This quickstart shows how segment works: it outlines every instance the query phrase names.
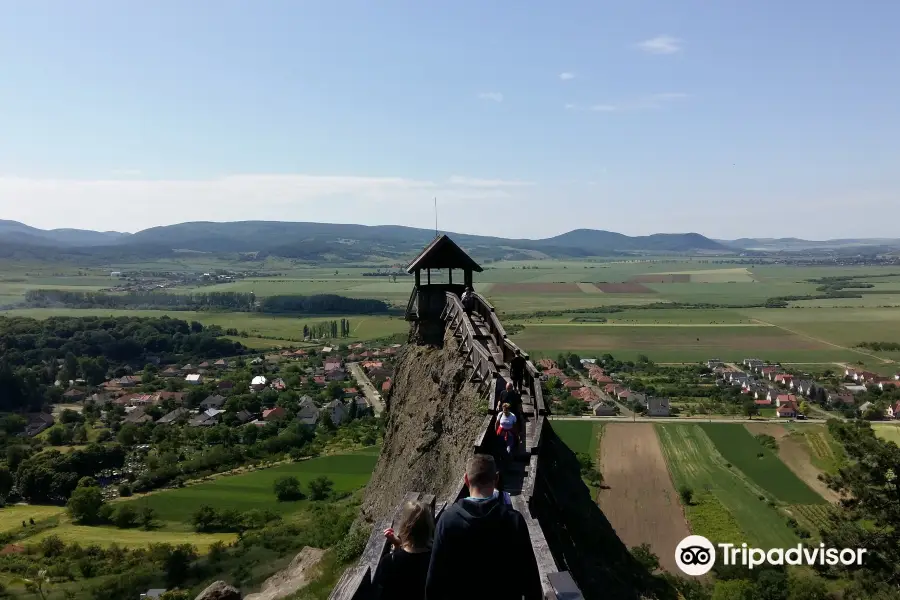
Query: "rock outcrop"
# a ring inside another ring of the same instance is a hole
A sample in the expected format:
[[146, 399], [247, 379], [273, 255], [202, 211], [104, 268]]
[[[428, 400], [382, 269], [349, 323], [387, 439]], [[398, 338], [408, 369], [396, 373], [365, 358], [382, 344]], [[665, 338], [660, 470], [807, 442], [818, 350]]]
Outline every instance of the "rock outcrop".
[[287, 568], [277, 573], [265, 581], [260, 592], [248, 595], [244, 600], [279, 600], [293, 594], [305, 586], [314, 575], [315, 570], [324, 553], [320, 548], [304, 547], [295, 557]]
[[373, 475], [366, 489], [361, 514], [366, 522], [371, 523], [390, 514], [409, 490], [434, 494], [442, 500], [460, 483], [466, 461], [472, 454], [473, 444], [486, 414], [487, 391], [479, 391], [477, 384], [468, 381], [471, 371], [465, 368], [464, 357], [460, 354], [458, 341], [450, 334], [445, 334], [441, 346], [416, 344], [413, 338], [398, 354], [392, 392], [387, 408], [388, 416], [384, 443]]
[[237, 589], [227, 584], [223, 581], [216, 581], [201, 592], [194, 600], [242, 600], [241, 592]]

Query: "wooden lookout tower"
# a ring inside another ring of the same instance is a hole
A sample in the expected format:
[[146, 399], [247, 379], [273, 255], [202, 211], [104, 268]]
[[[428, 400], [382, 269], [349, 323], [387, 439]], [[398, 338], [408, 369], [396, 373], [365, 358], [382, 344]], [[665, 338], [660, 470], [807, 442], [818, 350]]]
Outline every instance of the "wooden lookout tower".
[[[446, 292], [453, 292], [460, 297], [465, 289], [473, 285], [473, 272], [483, 272], [482, 268], [446, 235], [440, 235], [425, 248], [410, 264], [406, 271], [415, 275], [415, 283], [406, 312], [406, 319], [412, 321], [439, 319], [446, 304]], [[447, 270], [446, 282], [431, 284], [431, 270]], [[453, 270], [462, 271], [462, 281], [454, 283]], [[425, 281], [421, 279], [423, 270], [425, 274]]]

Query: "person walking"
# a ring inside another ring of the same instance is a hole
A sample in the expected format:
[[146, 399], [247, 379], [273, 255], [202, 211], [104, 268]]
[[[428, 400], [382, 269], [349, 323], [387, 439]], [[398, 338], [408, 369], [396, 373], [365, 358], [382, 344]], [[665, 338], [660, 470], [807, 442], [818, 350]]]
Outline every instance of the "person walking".
[[510, 406], [507, 402], [502, 405], [502, 412], [497, 415], [497, 436], [501, 439], [506, 450], [506, 455], [508, 459], [513, 456], [513, 452], [518, 446], [516, 426], [518, 419], [510, 410]]
[[474, 292], [471, 287], [467, 286], [461, 297], [461, 301], [465, 312], [467, 316], [471, 316], [471, 314], [474, 308], [475, 300]]
[[500, 393], [497, 408], [498, 412], [502, 411], [504, 403], [508, 405], [510, 410], [516, 419], [515, 432], [520, 436], [525, 429], [525, 421], [522, 409], [522, 399], [520, 393], [516, 391], [512, 382], [507, 382], [505, 390]]
[[373, 584], [376, 591], [375, 598], [382, 600], [424, 600], [426, 579], [430, 561], [435, 525], [431, 506], [421, 502], [408, 502], [402, 512], [396, 534], [391, 528], [385, 530], [384, 534], [392, 546], [391, 552], [383, 556], [376, 569], [373, 579]]
[[[543, 597], [537, 563], [524, 517], [504, 501], [504, 496], [496, 490], [498, 475], [495, 461], [490, 455], [478, 454], [467, 461], [465, 479], [470, 496], [459, 500], [445, 510], [438, 523], [426, 583], [426, 600], [456, 600], [469, 597], [488, 598], [492, 600], [538, 600]], [[499, 570], [495, 560], [482, 560], [483, 554], [497, 547], [502, 546], [503, 566]]]
[[520, 350], [516, 349], [515, 354], [510, 363], [510, 370], [512, 381], [517, 392], [522, 393], [526, 367], [526, 360], [521, 354]]

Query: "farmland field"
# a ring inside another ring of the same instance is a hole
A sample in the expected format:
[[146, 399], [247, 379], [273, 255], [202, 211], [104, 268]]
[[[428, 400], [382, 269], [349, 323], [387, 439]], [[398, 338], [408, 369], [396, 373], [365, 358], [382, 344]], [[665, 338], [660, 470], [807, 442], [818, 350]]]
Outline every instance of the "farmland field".
[[553, 420], [552, 425], [553, 430], [566, 445], [574, 452], [584, 453], [595, 457], [597, 451], [597, 442], [598, 428], [600, 424], [588, 421]]
[[660, 558], [661, 566], [674, 574], [677, 570], [674, 554], [675, 547], [689, 532], [678, 496], [670, 478], [653, 424], [647, 423], [638, 424], [608, 423], [605, 427], [600, 450], [605, 485], [599, 494], [599, 505], [622, 541], [630, 548], [647, 542]]
[[700, 426], [713, 443], [720, 454], [748, 477], [758, 486], [783, 502], [791, 504], [815, 504], [824, 500], [802, 481], [773, 453], [758, 442], [742, 424], [721, 424], [701, 423]]
[[190, 530], [191, 517], [201, 506], [206, 505], [221, 509], [227, 508], [242, 511], [257, 509], [273, 511], [283, 515], [288, 515], [298, 512], [306, 506], [305, 502], [278, 502], [273, 491], [273, 484], [280, 476], [295, 476], [305, 488], [311, 479], [323, 475], [334, 481], [335, 491], [352, 491], [365, 485], [370, 477], [377, 459], [377, 451], [365, 451], [353, 454], [326, 456], [237, 475], [221, 477], [210, 482], [173, 490], [168, 490], [125, 501], [136, 505], [153, 507], [167, 530]]
[[[55, 316], [113, 316], [158, 317], [164, 316], [191, 321], [195, 320], [207, 325], [218, 325], [224, 328], [235, 328], [241, 331], [247, 331], [251, 337], [265, 336], [273, 339], [268, 340], [270, 346], [280, 343], [303, 340], [303, 326], [346, 317], [351, 323], [351, 340], [366, 340], [384, 337], [408, 331], [408, 324], [400, 317], [386, 316], [352, 315], [348, 316], [334, 315], [298, 318], [294, 317], [265, 315], [258, 313], [137, 310], [53, 308], [50, 309], [21, 309], [6, 311], [0, 311], [0, 315], [27, 317], [43, 319]], [[242, 338], [234, 338], [240, 342]]]
[[[740, 543], [745, 542], [765, 548], [784, 547], [797, 543], [797, 538], [774, 507], [766, 503], [763, 491], [733, 466], [729, 466], [700, 424], [655, 424], [676, 490], [686, 485], [693, 490], [699, 501], [685, 509], [693, 533], [707, 537], [716, 543], [721, 542]], [[716, 424], [715, 427], [728, 428], [732, 424]]]
[[900, 426], [896, 425], [874, 425], [873, 427], [876, 434], [879, 438], [896, 443], [898, 445], [900, 445]]
[[816, 466], [827, 460], [830, 466], [835, 462], [835, 457], [824, 437], [828, 435], [824, 426], [810, 425], [791, 429], [787, 426], [776, 423], [749, 423], [744, 426], [754, 435], [762, 433], [773, 436], [778, 444], [777, 455], [792, 472], [827, 501], [833, 502], [839, 500], [839, 495], [828, 488], [826, 484], [818, 479], [819, 475], [826, 471]]

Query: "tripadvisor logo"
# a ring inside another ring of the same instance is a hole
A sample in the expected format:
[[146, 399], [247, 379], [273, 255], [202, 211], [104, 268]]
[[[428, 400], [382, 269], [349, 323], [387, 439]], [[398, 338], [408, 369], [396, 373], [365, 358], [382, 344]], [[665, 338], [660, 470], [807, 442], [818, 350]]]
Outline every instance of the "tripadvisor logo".
[[826, 548], [823, 542], [817, 547], [807, 547], [801, 544], [787, 549], [775, 548], [768, 550], [749, 547], [745, 542], [740, 545], [725, 543], [715, 545], [703, 536], [691, 535], [682, 540], [676, 548], [675, 555], [676, 563], [680, 570], [689, 576], [702, 576], [709, 572], [716, 563], [717, 545], [723, 566], [741, 565], [751, 569], [765, 564], [777, 566], [785, 565], [830, 566], [842, 565], [847, 566], [861, 566], [866, 549], [838, 548]]

